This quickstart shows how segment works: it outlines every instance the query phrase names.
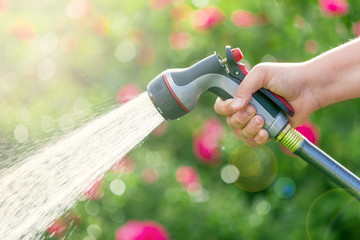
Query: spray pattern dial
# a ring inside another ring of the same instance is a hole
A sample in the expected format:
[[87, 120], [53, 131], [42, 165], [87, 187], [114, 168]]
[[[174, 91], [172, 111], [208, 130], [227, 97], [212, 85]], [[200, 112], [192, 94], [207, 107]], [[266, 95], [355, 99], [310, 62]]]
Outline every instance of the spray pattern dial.
[[[148, 85], [147, 90], [149, 95], [158, 111], [166, 120], [174, 120], [193, 110], [203, 92], [209, 91], [219, 96], [224, 100], [234, 97], [239, 85], [248, 73], [244, 64], [238, 63], [243, 57], [241, 50], [237, 48], [232, 50], [230, 46], [226, 46], [226, 58], [222, 59], [216, 52], [187, 68], [181, 69], [170, 69], [166, 70], [153, 79]], [[256, 109], [258, 114], [264, 118], [264, 128], [268, 131], [270, 138], [274, 138], [284, 129], [288, 122], [288, 120], [284, 113], [292, 116], [293, 112], [289, 104], [285, 100], [265, 89], [261, 89], [254, 93], [250, 102]]]

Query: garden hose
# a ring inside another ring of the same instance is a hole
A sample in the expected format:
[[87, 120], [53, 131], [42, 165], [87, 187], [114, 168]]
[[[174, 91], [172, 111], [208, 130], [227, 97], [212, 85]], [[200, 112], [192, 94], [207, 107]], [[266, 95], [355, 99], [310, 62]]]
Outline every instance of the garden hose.
[[[226, 46], [226, 58], [222, 59], [216, 52], [187, 68], [181, 69], [168, 69], [158, 75], [148, 84], [147, 89], [149, 96], [159, 113], [167, 120], [172, 120], [177, 119], [194, 109], [202, 93], [209, 91], [219, 96], [224, 100], [234, 97], [238, 87], [248, 73], [244, 64], [238, 63], [244, 56], [239, 48], [233, 49], [229, 46]], [[293, 116], [294, 112], [289, 103], [283, 98], [273, 93], [266, 89], [262, 88], [253, 94], [250, 102], [256, 109], [257, 114], [263, 117], [264, 121], [264, 128], [269, 133], [269, 137], [278, 141], [295, 154], [319, 170], [340, 187], [346, 190], [360, 201], [360, 179], [310, 142], [297, 131], [288, 124], [288, 119], [286, 115]]]
[[312, 143], [299, 132], [288, 124], [285, 129], [279, 134], [276, 140], [284, 145], [288, 149], [324, 174], [336, 184], [348, 192], [352, 195], [358, 200], [360, 200], [360, 179], [355, 175], [343, 166], [320, 149]]

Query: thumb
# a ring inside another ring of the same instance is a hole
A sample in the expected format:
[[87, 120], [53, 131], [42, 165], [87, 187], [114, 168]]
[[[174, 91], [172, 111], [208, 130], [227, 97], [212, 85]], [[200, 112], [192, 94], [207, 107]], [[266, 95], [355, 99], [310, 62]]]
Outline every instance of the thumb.
[[239, 86], [237, 90], [236, 96], [234, 98], [232, 104], [231, 102], [231, 107], [235, 110], [239, 110], [243, 108], [244, 106], [248, 105], [252, 97], [252, 94], [256, 92], [259, 89], [265, 86], [266, 74], [266, 67], [260, 64], [261, 65], [256, 65], [248, 74], [244, 79]]

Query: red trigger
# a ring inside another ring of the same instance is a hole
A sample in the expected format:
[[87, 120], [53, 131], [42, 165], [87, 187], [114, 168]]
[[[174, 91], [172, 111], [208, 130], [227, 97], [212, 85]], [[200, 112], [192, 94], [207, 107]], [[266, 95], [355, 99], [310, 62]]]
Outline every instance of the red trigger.
[[294, 111], [290, 105], [287, 101], [287, 100], [280, 96], [270, 91], [275, 97], [279, 100], [289, 109], [293, 112], [294, 112]]
[[247, 70], [245, 65], [241, 63], [238, 64], [238, 65], [241, 72], [246, 75], [248, 74], [248, 70]]

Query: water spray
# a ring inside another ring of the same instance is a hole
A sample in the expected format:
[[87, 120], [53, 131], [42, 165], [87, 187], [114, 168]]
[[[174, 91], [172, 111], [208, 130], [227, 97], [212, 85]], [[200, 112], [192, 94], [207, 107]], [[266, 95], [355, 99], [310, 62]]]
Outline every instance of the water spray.
[[[168, 69], [161, 73], [150, 82], [147, 87], [147, 91], [154, 105], [160, 114], [167, 120], [174, 120], [184, 115], [194, 109], [202, 93], [209, 91], [219, 96], [224, 100], [234, 97], [238, 87], [248, 73], [244, 64], [239, 63], [244, 56], [239, 48], [233, 49], [228, 45], [226, 48], [226, 58], [222, 59], [215, 51], [215, 53], [187, 68], [181, 69]], [[285, 99], [263, 88], [254, 93], [250, 102], [256, 109], [258, 115], [261, 115], [264, 119], [264, 127], [268, 132], [270, 138], [281, 143], [292, 152], [316, 168], [340, 187], [348, 192], [357, 199], [360, 200], [360, 179], [354, 174], [309, 141], [300, 133], [289, 125], [289, 121], [286, 115], [293, 116], [294, 112], [290, 105]]]

